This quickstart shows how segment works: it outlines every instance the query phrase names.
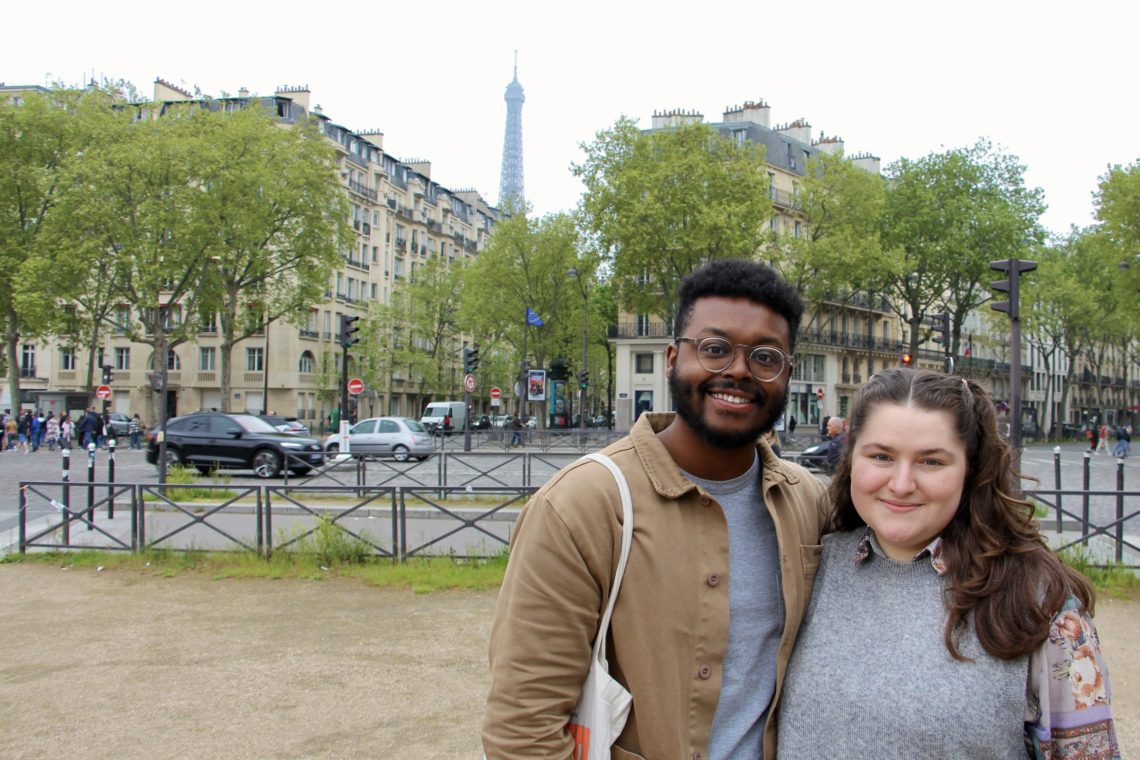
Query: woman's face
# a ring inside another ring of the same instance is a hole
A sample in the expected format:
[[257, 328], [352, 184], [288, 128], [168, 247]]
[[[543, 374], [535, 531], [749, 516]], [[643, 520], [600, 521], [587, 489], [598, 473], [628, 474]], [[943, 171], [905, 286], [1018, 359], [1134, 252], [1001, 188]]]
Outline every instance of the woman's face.
[[892, 404], [883, 404], [872, 409], [860, 431], [852, 454], [851, 495], [856, 511], [875, 532], [879, 544], [891, 559], [909, 562], [948, 525], [960, 504], [967, 471], [967, 458], [964, 444], [959, 439], [949, 413]]

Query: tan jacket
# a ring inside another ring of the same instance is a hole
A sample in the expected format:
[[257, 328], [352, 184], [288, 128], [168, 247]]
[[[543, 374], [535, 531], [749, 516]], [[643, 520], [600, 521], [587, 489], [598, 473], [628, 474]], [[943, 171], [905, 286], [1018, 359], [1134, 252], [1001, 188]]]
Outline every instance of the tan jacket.
[[[728, 636], [728, 526], [717, 501], [683, 476], [655, 434], [670, 423], [673, 414], [643, 414], [627, 437], [604, 449], [628, 478], [635, 514], [633, 540], [628, 566], [612, 619], [608, 656], [611, 673], [631, 691], [634, 700], [629, 720], [611, 755], [615, 758], [706, 758], [711, 726], [720, 691], [721, 669]], [[566, 729], [568, 715], [580, 693], [601, 614], [606, 605], [621, 542], [620, 502], [612, 476], [596, 462], [578, 462], [565, 468], [535, 494], [521, 514], [511, 544], [511, 557], [498, 603], [490, 644], [491, 688], [482, 731], [486, 758], [570, 757], [574, 745]], [[775, 697], [778, 693], [820, 558], [819, 537], [825, 520], [823, 484], [799, 466], [778, 459], [761, 443], [763, 495], [777, 531], [786, 622], [779, 650]], [[765, 757], [775, 757], [775, 723], [769, 718], [764, 737]]]

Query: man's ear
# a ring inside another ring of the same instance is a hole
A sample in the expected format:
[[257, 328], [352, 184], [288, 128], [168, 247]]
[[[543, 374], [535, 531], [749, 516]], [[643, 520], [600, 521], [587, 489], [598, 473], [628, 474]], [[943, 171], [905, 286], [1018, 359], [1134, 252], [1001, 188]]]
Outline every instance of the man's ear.
[[667, 378], [671, 376], [676, 360], [678, 351], [678, 347], [676, 343], [671, 343], [666, 347], [665, 354], [665, 375]]

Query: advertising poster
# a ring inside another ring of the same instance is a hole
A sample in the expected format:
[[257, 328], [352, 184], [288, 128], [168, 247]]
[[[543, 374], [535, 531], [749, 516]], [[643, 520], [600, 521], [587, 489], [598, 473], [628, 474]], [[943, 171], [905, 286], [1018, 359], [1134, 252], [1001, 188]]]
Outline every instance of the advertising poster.
[[527, 396], [528, 401], [545, 401], [545, 392], [546, 370], [533, 370], [528, 371]]

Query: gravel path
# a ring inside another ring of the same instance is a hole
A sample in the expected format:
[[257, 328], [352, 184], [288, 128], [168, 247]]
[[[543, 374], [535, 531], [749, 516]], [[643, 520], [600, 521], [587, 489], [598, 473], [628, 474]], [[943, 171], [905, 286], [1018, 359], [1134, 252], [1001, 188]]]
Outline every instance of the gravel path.
[[[66, 570], [41, 566], [0, 565], [0, 597], [7, 602], [0, 624], [0, 755], [14, 759], [74, 757], [95, 758], [480, 758], [477, 732], [487, 683], [485, 654], [496, 592], [449, 592], [418, 596], [408, 591], [369, 588], [353, 580], [212, 580], [201, 576], [156, 577], [125, 571]], [[1105, 600], [1099, 604], [1097, 620], [1114, 687], [1114, 708], [1125, 758], [1140, 756], [1140, 601]]]

